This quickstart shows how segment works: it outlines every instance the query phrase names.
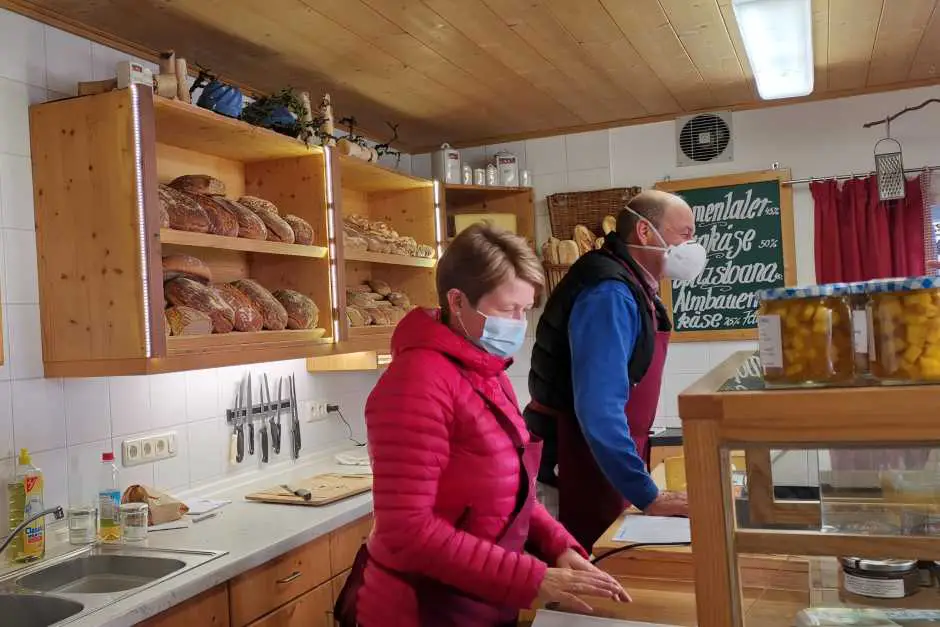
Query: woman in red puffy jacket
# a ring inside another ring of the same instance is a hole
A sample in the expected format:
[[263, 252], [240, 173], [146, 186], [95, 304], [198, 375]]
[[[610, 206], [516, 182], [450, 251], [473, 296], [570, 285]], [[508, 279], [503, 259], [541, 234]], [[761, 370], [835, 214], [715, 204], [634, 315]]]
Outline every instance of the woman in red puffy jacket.
[[515, 624], [519, 609], [531, 607], [537, 597], [590, 611], [580, 594], [630, 600], [615, 579], [591, 565], [573, 537], [536, 501], [534, 485], [542, 443], [529, 437], [505, 370], [525, 339], [526, 317], [544, 280], [537, 257], [520, 237], [483, 226], [472, 226], [455, 237], [438, 264], [436, 280], [441, 310], [413, 310], [398, 325], [392, 339], [392, 362], [368, 398], [365, 414], [374, 475], [374, 530], [360, 554], [335, 611], [341, 625], [368, 627], [491, 627]]

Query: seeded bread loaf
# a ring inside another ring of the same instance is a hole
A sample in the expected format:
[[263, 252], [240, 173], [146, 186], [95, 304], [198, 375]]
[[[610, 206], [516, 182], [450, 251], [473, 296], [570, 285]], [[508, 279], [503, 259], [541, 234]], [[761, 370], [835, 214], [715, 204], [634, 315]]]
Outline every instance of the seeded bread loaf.
[[170, 228], [170, 223], [169, 214], [166, 207], [165, 203], [161, 202], [160, 205], [160, 228]]
[[197, 258], [189, 255], [180, 254], [166, 256], [162, 258], [163, 274], [163, 280], [168, 281], [180, 277], [188, 278], [204, 284], [210, 283], [212, 279], [211, 270], [204, 262]]
[[238, 224], [238, 237], [257, 240], [267, 240], [268, 231], [263, 220], [256, 214], [240, 203], [232, 200], [221, 198], [216, 199], [228, 208], [236, 217]]
[[425, 258], [434, 258], [434, 249], [430, 245], [424, 244], [418, 244], [416, 248], [415, 255], [416, 257]]
[[249, 279], [239, 279], [231, 284], [250, 299], [254, 307], [259, 310], [262, 316], [264, 329], [272, 330], [282, 330], [286, 328], [288, 320], [287, 312], [277, 299], [265, 288], [256, 281]]
[[352, 305], [347, 305], [346, 312], [347, 319], [350, 327], [362, 327], [370, 324], [371, 318], [365, 310]]
[[253, 196], [242, 196], [237, 201], [255, 213], [272, 213], [275, 215], [279, 215], [279, 211], [276, 205], [273, 203], [264, 199]]
[[286, 311], [288, 316], [287, 329], [310, 329], [315, 327], [318, 321], [318, 308], [314, 301], [305, 295], [293, 290], [274, 290], [273, 295]]
[[304, 219], [292, 214], [287, 214], [283, 218], [291, 228], [294, 235], [294, 243], [305, 245], [312, 245], [314, 236], [312, 225]]
[[191, 307], [208, 315], [212, 321], [213, 333], [227, 333], [233, 331], [234, 321], [234, 310], [210, 288], [190, 279], [180, 277], [164, 283], [164, 291], [166, 299], [171, 305]]
[[225, 184], [220, 180], [204, 174], [198, 174], [194, 175], [186, 175], [178, 177], [169, 183], [170, 187], [174, 188], [180, 191], [195, 194], [214, 195], [221, 196], [225, 196]]
[[246, 295], [231, 284], [219, 283], [212, 286], [218, 296], [232, 308], [234, 313], [233, 324], [235, 330], [241, 332], [254, 332], [261, 331], [263, 327], [263, 318], [260, 311]]
[[209, 233], [211, 234], [229, 237], [237, 237], [239, 233], [239, 223], [234, 213], [224, 204], [218, 201], [216, 197], [200, 194], [192, 194], [192, 196], [203, 210], [205, 211], [209, 219]]
[[372, 291], [378, 294], [383, 297], [387, 296], [392, 292], [391, 288], [388, 283], [382, 280], [378, 279], [369, 279], [368, 284], [372, 289]]
[[165, 185], [159, 185], [158, 192], [161, 205], [167, 212], [169, 220], [169, 228], [178, 230], [205, 233], [209, 231], [210, 222], [206, 213], [193, 198]]
[[407, 294], [400, 292], [390, 292], [386, 297], [391, 304], [397, 307], [408, 309], [411, 307], [410, 299]]
[[212, 333], [213, 327], [212, 321], [208, 315], [202, 312], [187, 306], [172, 306], [164, 310], [167, 331], [170, 336], [204, 335]]

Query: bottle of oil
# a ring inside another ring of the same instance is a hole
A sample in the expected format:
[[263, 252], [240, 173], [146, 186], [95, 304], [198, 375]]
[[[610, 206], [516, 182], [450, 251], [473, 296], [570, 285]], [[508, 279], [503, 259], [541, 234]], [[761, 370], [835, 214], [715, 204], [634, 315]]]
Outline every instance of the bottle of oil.
[[[11, 531], [21, 524], [25, 519], [43, 510], [43, 476], [41, 470], [33, 465], [28, 450], [23, 448], [20, 452], [14, 478], [8, 484], [9, 512], [9, 522]], [[31, 523], [16, 536], [8, 547], [8, 557], [10, 562], [19, 563], [34, 561], [45, 556], [45, 520], [41, 518]]]
[[121, 530], [119, 516], [120, 499], [121, 495], [118, 478], [118, 469], [114, 462], [114, 456], [112, 452], [104, 452], [101, 457], [101, 464], [98, 494], [98, 538], [104, 542], [119, 542], [121, 538]]

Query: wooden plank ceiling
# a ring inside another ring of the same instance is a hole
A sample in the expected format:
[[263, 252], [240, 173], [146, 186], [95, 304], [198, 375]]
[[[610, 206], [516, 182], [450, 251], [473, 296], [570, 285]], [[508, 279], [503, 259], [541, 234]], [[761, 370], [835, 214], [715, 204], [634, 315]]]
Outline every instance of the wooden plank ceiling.
[[[331, 91], [338, 116], [352, 115], [379, 140], [385, 139], [385, 121], [401, 123], [401, 147], [415, 152], [448, 141], [458, 146], [673, 117], [695, 111], [768, 106], [758, 99], [729, 0], [0, 0], [0, 4], [93, 38], [109, 40], [140, 54], [174, 48], [177, 54], [251, 89], [270, 92], [289, 84], [316, 94]], [[816, 77], [812, 100], [937, 82], [940, 62], [940, 0], [813, 0]]]

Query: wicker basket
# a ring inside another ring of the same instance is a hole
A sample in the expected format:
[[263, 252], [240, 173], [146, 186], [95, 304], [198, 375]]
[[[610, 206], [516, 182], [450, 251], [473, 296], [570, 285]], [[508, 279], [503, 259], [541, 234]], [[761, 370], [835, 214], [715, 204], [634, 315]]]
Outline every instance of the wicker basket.
[[545, 293], [546, 297], [552, 293], [571, 266], [570, 265], [552, 264], [547, 262], [543, 262], [545, 273], [546, 282], [545, 287]]
[[557, 193], [547, 197], [552, 236], [564, 240], [573, 238], [574, 227], [580, 224], [591, 230], [595, 237], [603, 237], [602, 222], [603, 218], [608, 215], [617, 216], [629, 201], [643, 190], [639, 187], [630, 187], [580, 192]]

